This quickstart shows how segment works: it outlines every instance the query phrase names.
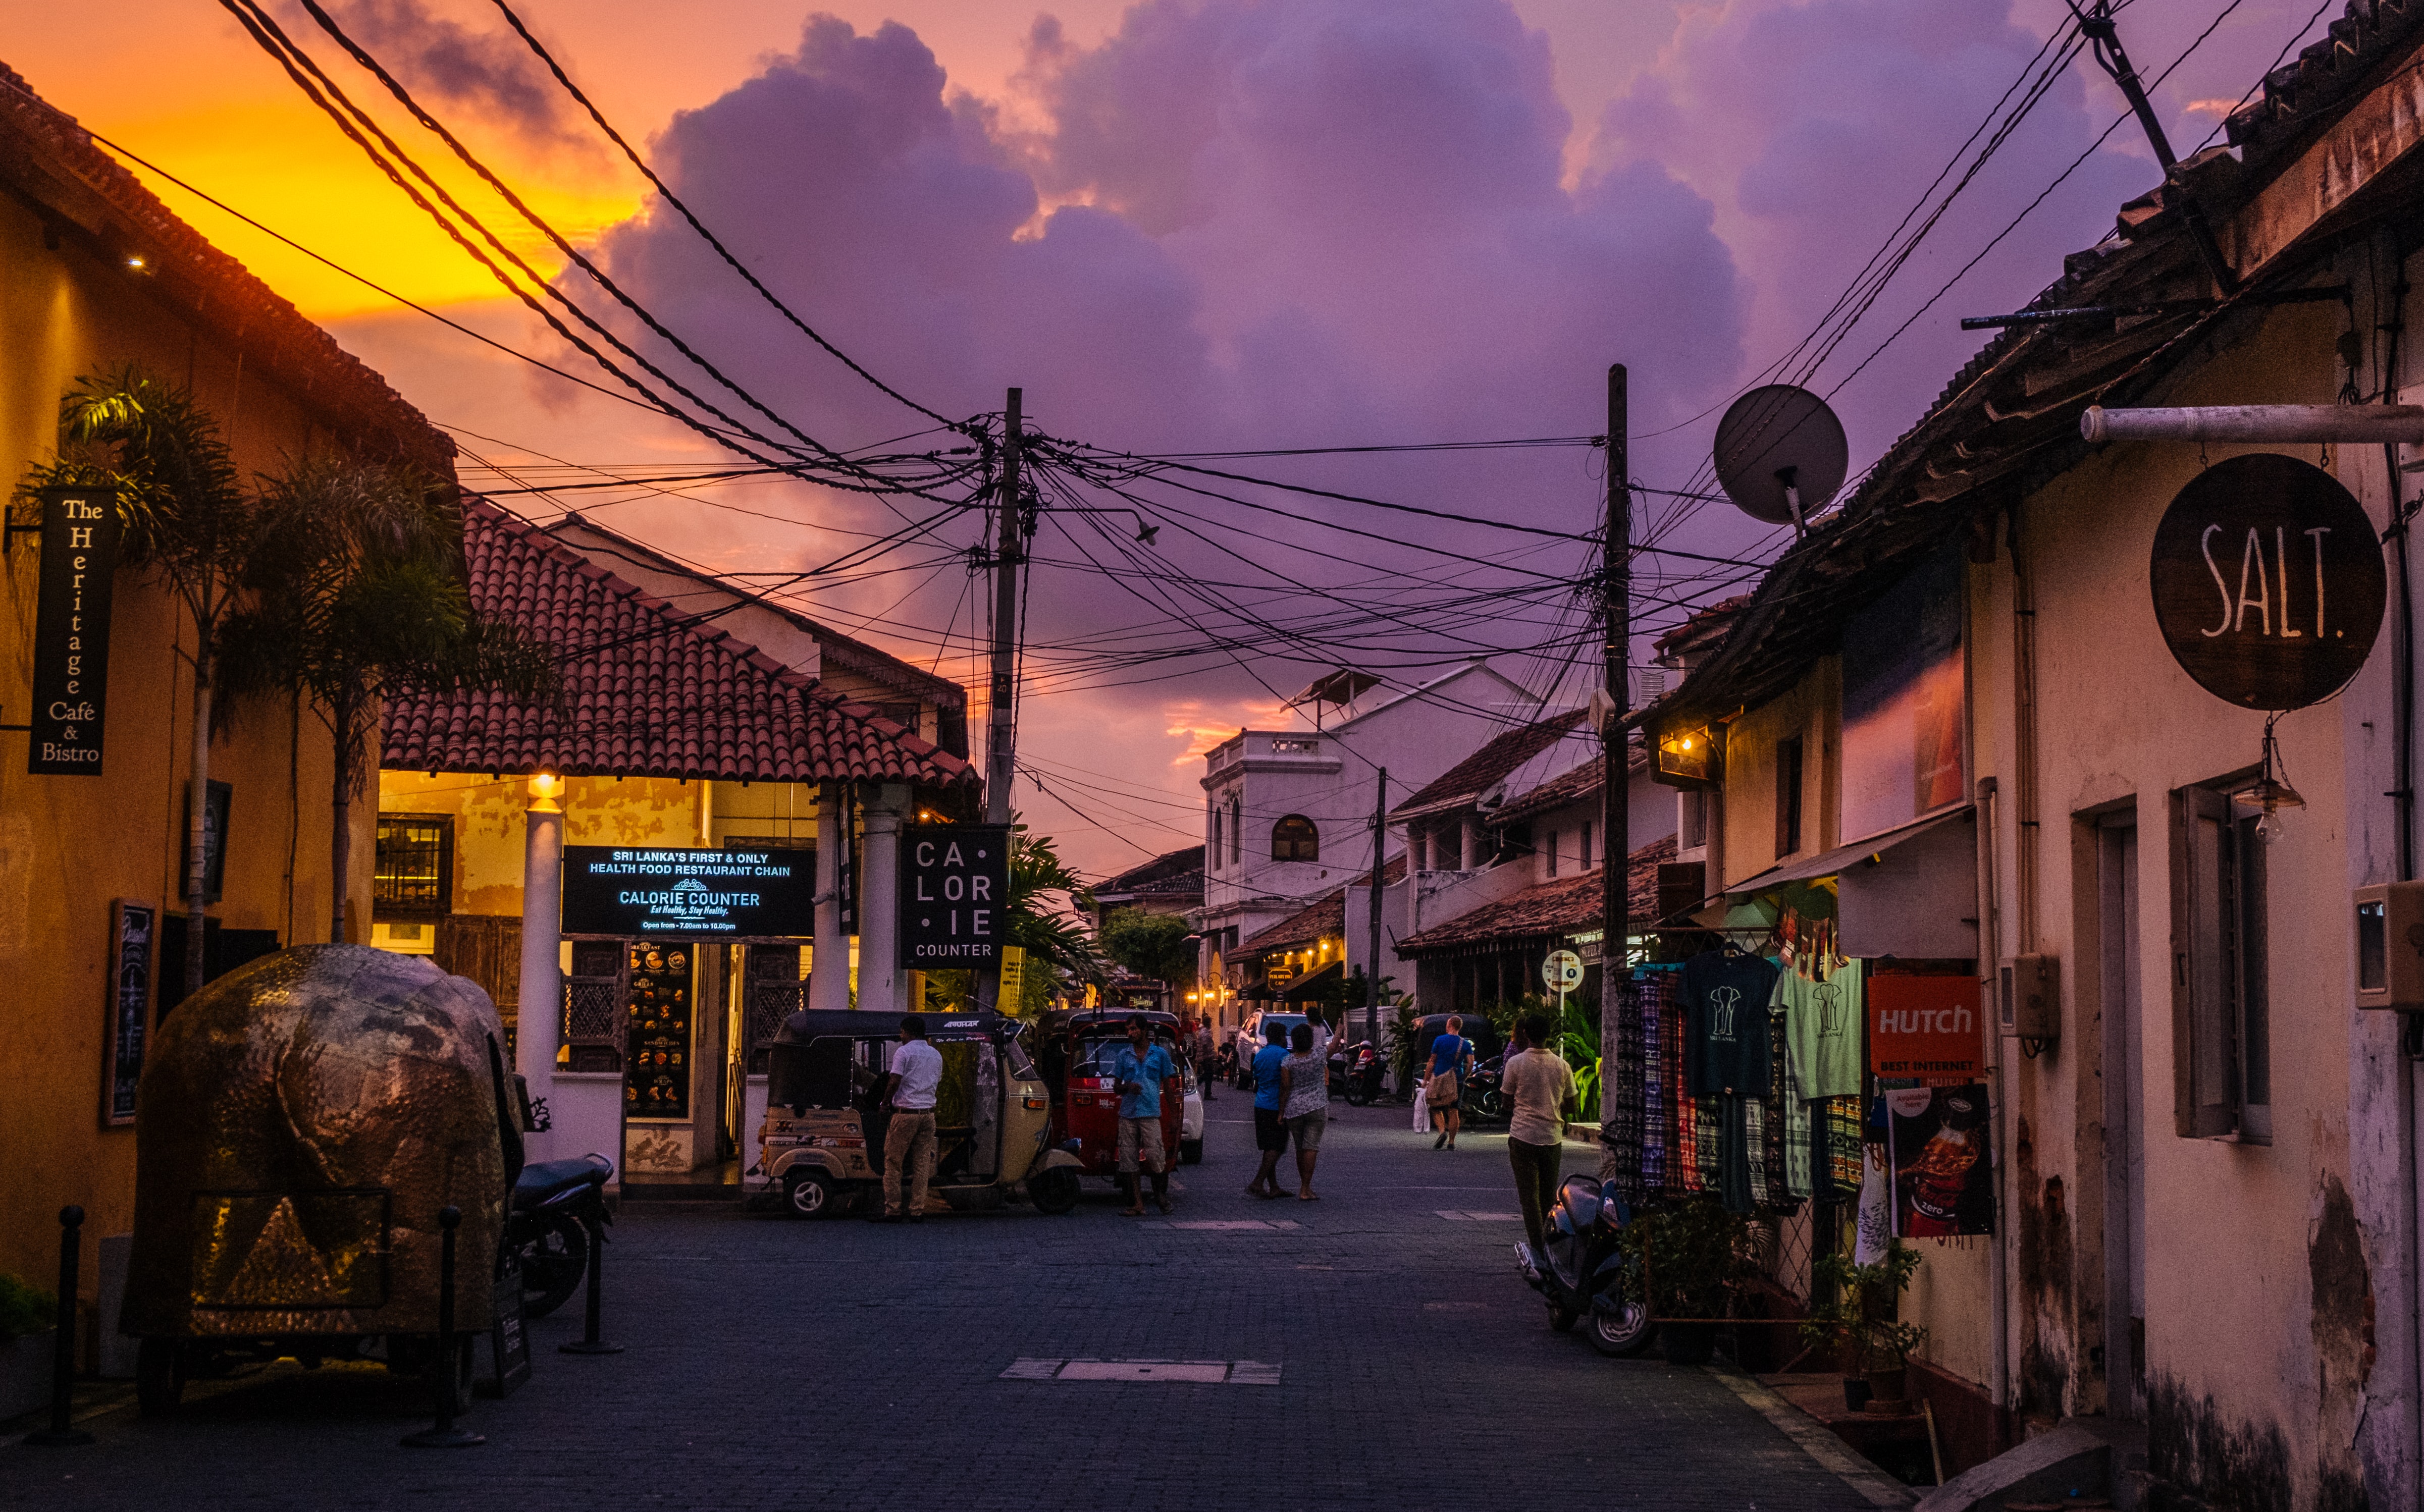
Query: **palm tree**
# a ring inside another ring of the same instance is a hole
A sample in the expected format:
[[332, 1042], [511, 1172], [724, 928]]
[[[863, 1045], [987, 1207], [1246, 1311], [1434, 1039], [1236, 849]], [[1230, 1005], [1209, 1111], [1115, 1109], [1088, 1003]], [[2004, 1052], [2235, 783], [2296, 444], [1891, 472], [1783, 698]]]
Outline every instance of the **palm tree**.
[[1012, 943], [1027, 951], [1030, 998], [1040, 1002], [1057, 981], [1104, 979], [1106, 963], [1092, 934], [1085, 929], [1076, 910], [1086, 895], [1086, 884], [1060, 857], [1050, 836], [1034, 834], [1013, 819], [1008, 908]]
[[217, 425], [183, 389], [171, 387], [131, 365], [103, 375], [81, 377], [61, 401], [61, 453], [55, 462], [31, 469], [24, 487], [74, 486], [115, 492], [124, 523], [121, 561], [159, 571], [181, 599], [195, 626], [192, 742], [184, 885], [187, 913], [185, 991], [199, 993], [205, 978], [205, 833], [215, 670], [223, 634], [266, 519], [260, 499], [243, 488]]
[[266, 530], [244, 578], [255, 593], [224, 628], [224, 679], [232, 697], [294, 692], [309, 701], [333, 739], [330, 941], [343, 942], [350, 867], [350, 807], [367, 784], [381, 708], [399, 686], [489, 688], [527, 700], [551, 695], [558, 679], [552, 648], [509, 624], [482, 618], [471, 608], [461, 565], [462, 520], [453, 486], [401, 470], [322, 455], [292, 466], [284, 476], [264, 479], [262, 493]]

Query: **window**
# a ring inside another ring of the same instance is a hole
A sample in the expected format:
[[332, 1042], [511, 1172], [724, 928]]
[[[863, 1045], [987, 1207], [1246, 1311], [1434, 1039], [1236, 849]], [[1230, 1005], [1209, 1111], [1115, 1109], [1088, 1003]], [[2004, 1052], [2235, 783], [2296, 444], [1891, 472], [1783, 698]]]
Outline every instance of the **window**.
[[378, 820], [375, 846], [374, 905], [375, 917], [443, 915], [451, 912], [452, 850], [452, 817], [440, 815], [381, 814]]
[[1223, 831], [1223, 816], [1221, 808], [1216, 804], [1211, 810], [1208, 861], [1213, 869], [1219, 869], [1221, 864], [1221, 856]]
[[1242, 794], [1231, 796], [1229, 809], [1229, 862], [1232, 867], [1238, 865], [1242, 858]]
[[1707, 844], [1706, 830], [1707, 811], [1704, 801], [1706, 795], [1697, 790], [1686, 790], [1679, 793], [1679, 851], [1692, 851], [1703, 848]]
[[1311, 820], [1300, 815], [1290, 815], [1280, 820], [1273, 827], [1271, 854], [1273, 860], [1309, 862], [1319, 860], [1317, 830]]
[[1559, 851], [1561, 836], [1559, 832], [1552, 831], [1547, 836], [1542, 851], [1546, 860], [1546, 875], [1552, 879], [1559, 875]]
[[2272, 1137], [2265, 841], [2257, 832], [2257, 813], [2214, 788], [2188, 788], [2174, 794], [2173, 875], [2176, 1122], [2181, 1137], [2237, 1138], [2268, 1144]]
[[1799, 736], [1777, 742], [1776, 856], [1780, 859], [1794, 854], [1802, 849], [1804, 770], [1804, 740]]
[[1586, 872], [1591, 869], [1593, 863], [1593, 823], [1586, 820], [1579, 831], [1578, 871]]

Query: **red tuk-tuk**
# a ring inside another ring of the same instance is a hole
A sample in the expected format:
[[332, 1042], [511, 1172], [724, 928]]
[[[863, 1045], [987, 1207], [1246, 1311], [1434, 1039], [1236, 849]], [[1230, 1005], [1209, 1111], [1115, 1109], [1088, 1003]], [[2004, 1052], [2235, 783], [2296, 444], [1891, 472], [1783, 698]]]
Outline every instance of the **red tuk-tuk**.
[[[1169, 1012], [1129, 1010], [1092, 1010], [1047, 1013], [1040, 1022], [1036, 1058], [1051, 1101], [1051, 1144], [1076, 1156], [1085, 1175], [1116, 1177], [1119, 1097], [1113, 1069], [1119, 1051], [1128, 1047], [1128, 1024], [1135, 1017], [1146, 1019], [1152, 1042], [1162, 1044], [1178, 1063], [1177, 1019]], [[1181, 1159], [1183, 1076], [1175, 1069], [1162, 1088], [1161, 1119], [1165, 1160], [1173, 1166]]]

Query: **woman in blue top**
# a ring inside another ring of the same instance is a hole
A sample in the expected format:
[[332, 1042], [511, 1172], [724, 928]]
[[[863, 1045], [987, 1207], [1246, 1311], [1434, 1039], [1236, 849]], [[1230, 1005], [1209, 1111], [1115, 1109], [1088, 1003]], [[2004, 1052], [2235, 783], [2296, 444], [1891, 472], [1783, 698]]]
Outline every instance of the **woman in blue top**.
[[1443, 1032], [1433, 1040], [1430, 1050], [1426, 1101], [1439, 1134], [1433, 1148], [1453, 1150], [1460, 1122], [1459, 1106], [1461, 1083], [1473, 1061], [1473, 1045], [1461, 1036], [1461, 1017], [1449, 1016]]

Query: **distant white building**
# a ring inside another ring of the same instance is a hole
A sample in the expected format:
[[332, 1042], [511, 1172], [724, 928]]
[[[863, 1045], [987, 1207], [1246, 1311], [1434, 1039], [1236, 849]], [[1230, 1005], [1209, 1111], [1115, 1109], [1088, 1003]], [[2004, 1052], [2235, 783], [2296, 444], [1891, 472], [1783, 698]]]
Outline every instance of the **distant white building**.
[[[1243, 942], [1371, 867], [1379, 773], [1386, 769], [1391, 805], [1433, 781], [1502, 731], [1534, 717], [1539, 700], [1517, 684], [1477, 661], [1404, 692], [1383, 690], [1367, 676], [1343, 673], [1316, 683], [1300, 702], [1344, 703], [1346, 717], [1318, 729], [1243, 730], [1207, 754], [1202, 785], [1206, 794], [1204, 902], [1195, 918], [1204, 939], [1201, 971], [1207, 984], [1226, 980], [1226, 963]], [[1235, 1021], [1234, 1005], [1221, 1015]]]

